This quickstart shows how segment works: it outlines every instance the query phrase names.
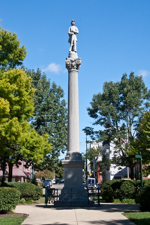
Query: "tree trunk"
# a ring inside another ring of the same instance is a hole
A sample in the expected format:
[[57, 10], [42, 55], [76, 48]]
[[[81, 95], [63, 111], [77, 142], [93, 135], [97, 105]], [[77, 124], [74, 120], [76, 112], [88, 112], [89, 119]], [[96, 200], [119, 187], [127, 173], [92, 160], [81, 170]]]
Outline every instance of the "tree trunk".
[[131, 179], [135, 180], [134, 179], [134, 167], [130, 167], [131, 171]]
[[10, 162], [7, 164], [9, 165], [9, 169], [8, 182], [12, 182], [12, 172], [13, 164], [14, 163]]

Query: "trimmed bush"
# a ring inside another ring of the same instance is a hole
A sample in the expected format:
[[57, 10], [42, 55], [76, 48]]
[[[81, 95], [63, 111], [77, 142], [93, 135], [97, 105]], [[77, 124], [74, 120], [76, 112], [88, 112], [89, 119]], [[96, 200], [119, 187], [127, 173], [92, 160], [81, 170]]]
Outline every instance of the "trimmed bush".
[[135, 186], [133, 183], [134, 182], [128, 181], [123, 181], [121, 184], [119, 191], [120, 199], [125, 199], [129, 198], [130, 199], [134, 199], [136, 195], [136, 191]]
[[[131, 199], [135, 199], [139, 189], [140, 189], [140, 181], [128, 180], [112, 180], [110, 181], [106, 181], [103, 185], [102, 183], [101, 194], [102, 197], [105, 201], [110, 202], [114, 200], [112, 199], [120, 199], [120, 200], [129, 198]], [[143, 184], [146, 185], [146, 183]]]
[[138, 199], [140, 204], [140, 207], [141, 211], [150, 211], [150, 185], [146, 184], [148, 185], [146, 185], [139, 190], [139, 195]]
[[23, 182], [25, 183], [19, 182], [7, 182], [7, 186], [8, 185], [12, 187], [13, 187], [17, 188], [20, 191], [21, 195], [20, 197], [25, 199], [26, 200], [36, 200], [40, 199], [40, 198], [42, 195], [42, 189], [39, 187], [31, 183]]
[[19, 202], [20, 198], [20, 194], [19, 190], [18, 190], [15, 188], [4, 187], [0, 187], [0, 213], [6, 213], [15, 208], [16, 206]]

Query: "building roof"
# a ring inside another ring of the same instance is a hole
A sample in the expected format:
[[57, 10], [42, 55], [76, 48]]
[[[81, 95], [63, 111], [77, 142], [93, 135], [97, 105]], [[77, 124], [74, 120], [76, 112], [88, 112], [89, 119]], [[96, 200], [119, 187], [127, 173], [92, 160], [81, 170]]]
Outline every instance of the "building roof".
[[[27, 173], [23, 172], [21, 169], [17, 168], [13, 168], [12, 176], [15, 177], [15, 176], [22, 177], [27, 177]], [[0, 171], [0, 176], [4, 175], [3, 174], [3, 172], [1, 169]], [[6, 170], [5, 175], [8, 175], [8, 171], [7, 172]]]

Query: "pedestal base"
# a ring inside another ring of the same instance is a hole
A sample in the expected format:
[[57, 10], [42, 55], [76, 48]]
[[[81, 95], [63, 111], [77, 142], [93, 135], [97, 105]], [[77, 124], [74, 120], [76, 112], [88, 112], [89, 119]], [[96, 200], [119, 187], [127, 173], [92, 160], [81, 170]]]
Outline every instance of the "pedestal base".
[[88, 195], [86, 191], [83, 186], [82, 171], [84, 162], [80, 153], [76, 152], [74, 153], [67, 153], [65, 158], [66, 159], [62, 161], [62, 165], [64, 166], [64, 187], [61, 192], [61, 194], [59, 197], [59, 201], [55, 202], [55, 206], [88, 206]]

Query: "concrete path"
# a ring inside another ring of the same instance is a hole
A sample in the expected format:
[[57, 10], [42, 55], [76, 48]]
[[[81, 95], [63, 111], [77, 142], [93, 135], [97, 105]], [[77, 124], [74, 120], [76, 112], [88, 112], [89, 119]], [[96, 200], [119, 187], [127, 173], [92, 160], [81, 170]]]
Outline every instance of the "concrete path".
[[105, 225], [133, 225], [133, 223], [128, 220], [128, 219], [121, 214], [124, 212], [134, 212], [139, 210], [139, 206], [137, 205], [120, 204], [102, 203], [100, 207], [78, 208], [64, 208], [60, 207], [54, 208], [54, 207], [50, 205], [46, 206], [41, 204], [42, 205], [18, 205], [15, 210], [15, 212], [20, 213], [24, 213], [29, 214], [29, 215], [22, 224], [29, 225], [100, 225], [98, 224]]

